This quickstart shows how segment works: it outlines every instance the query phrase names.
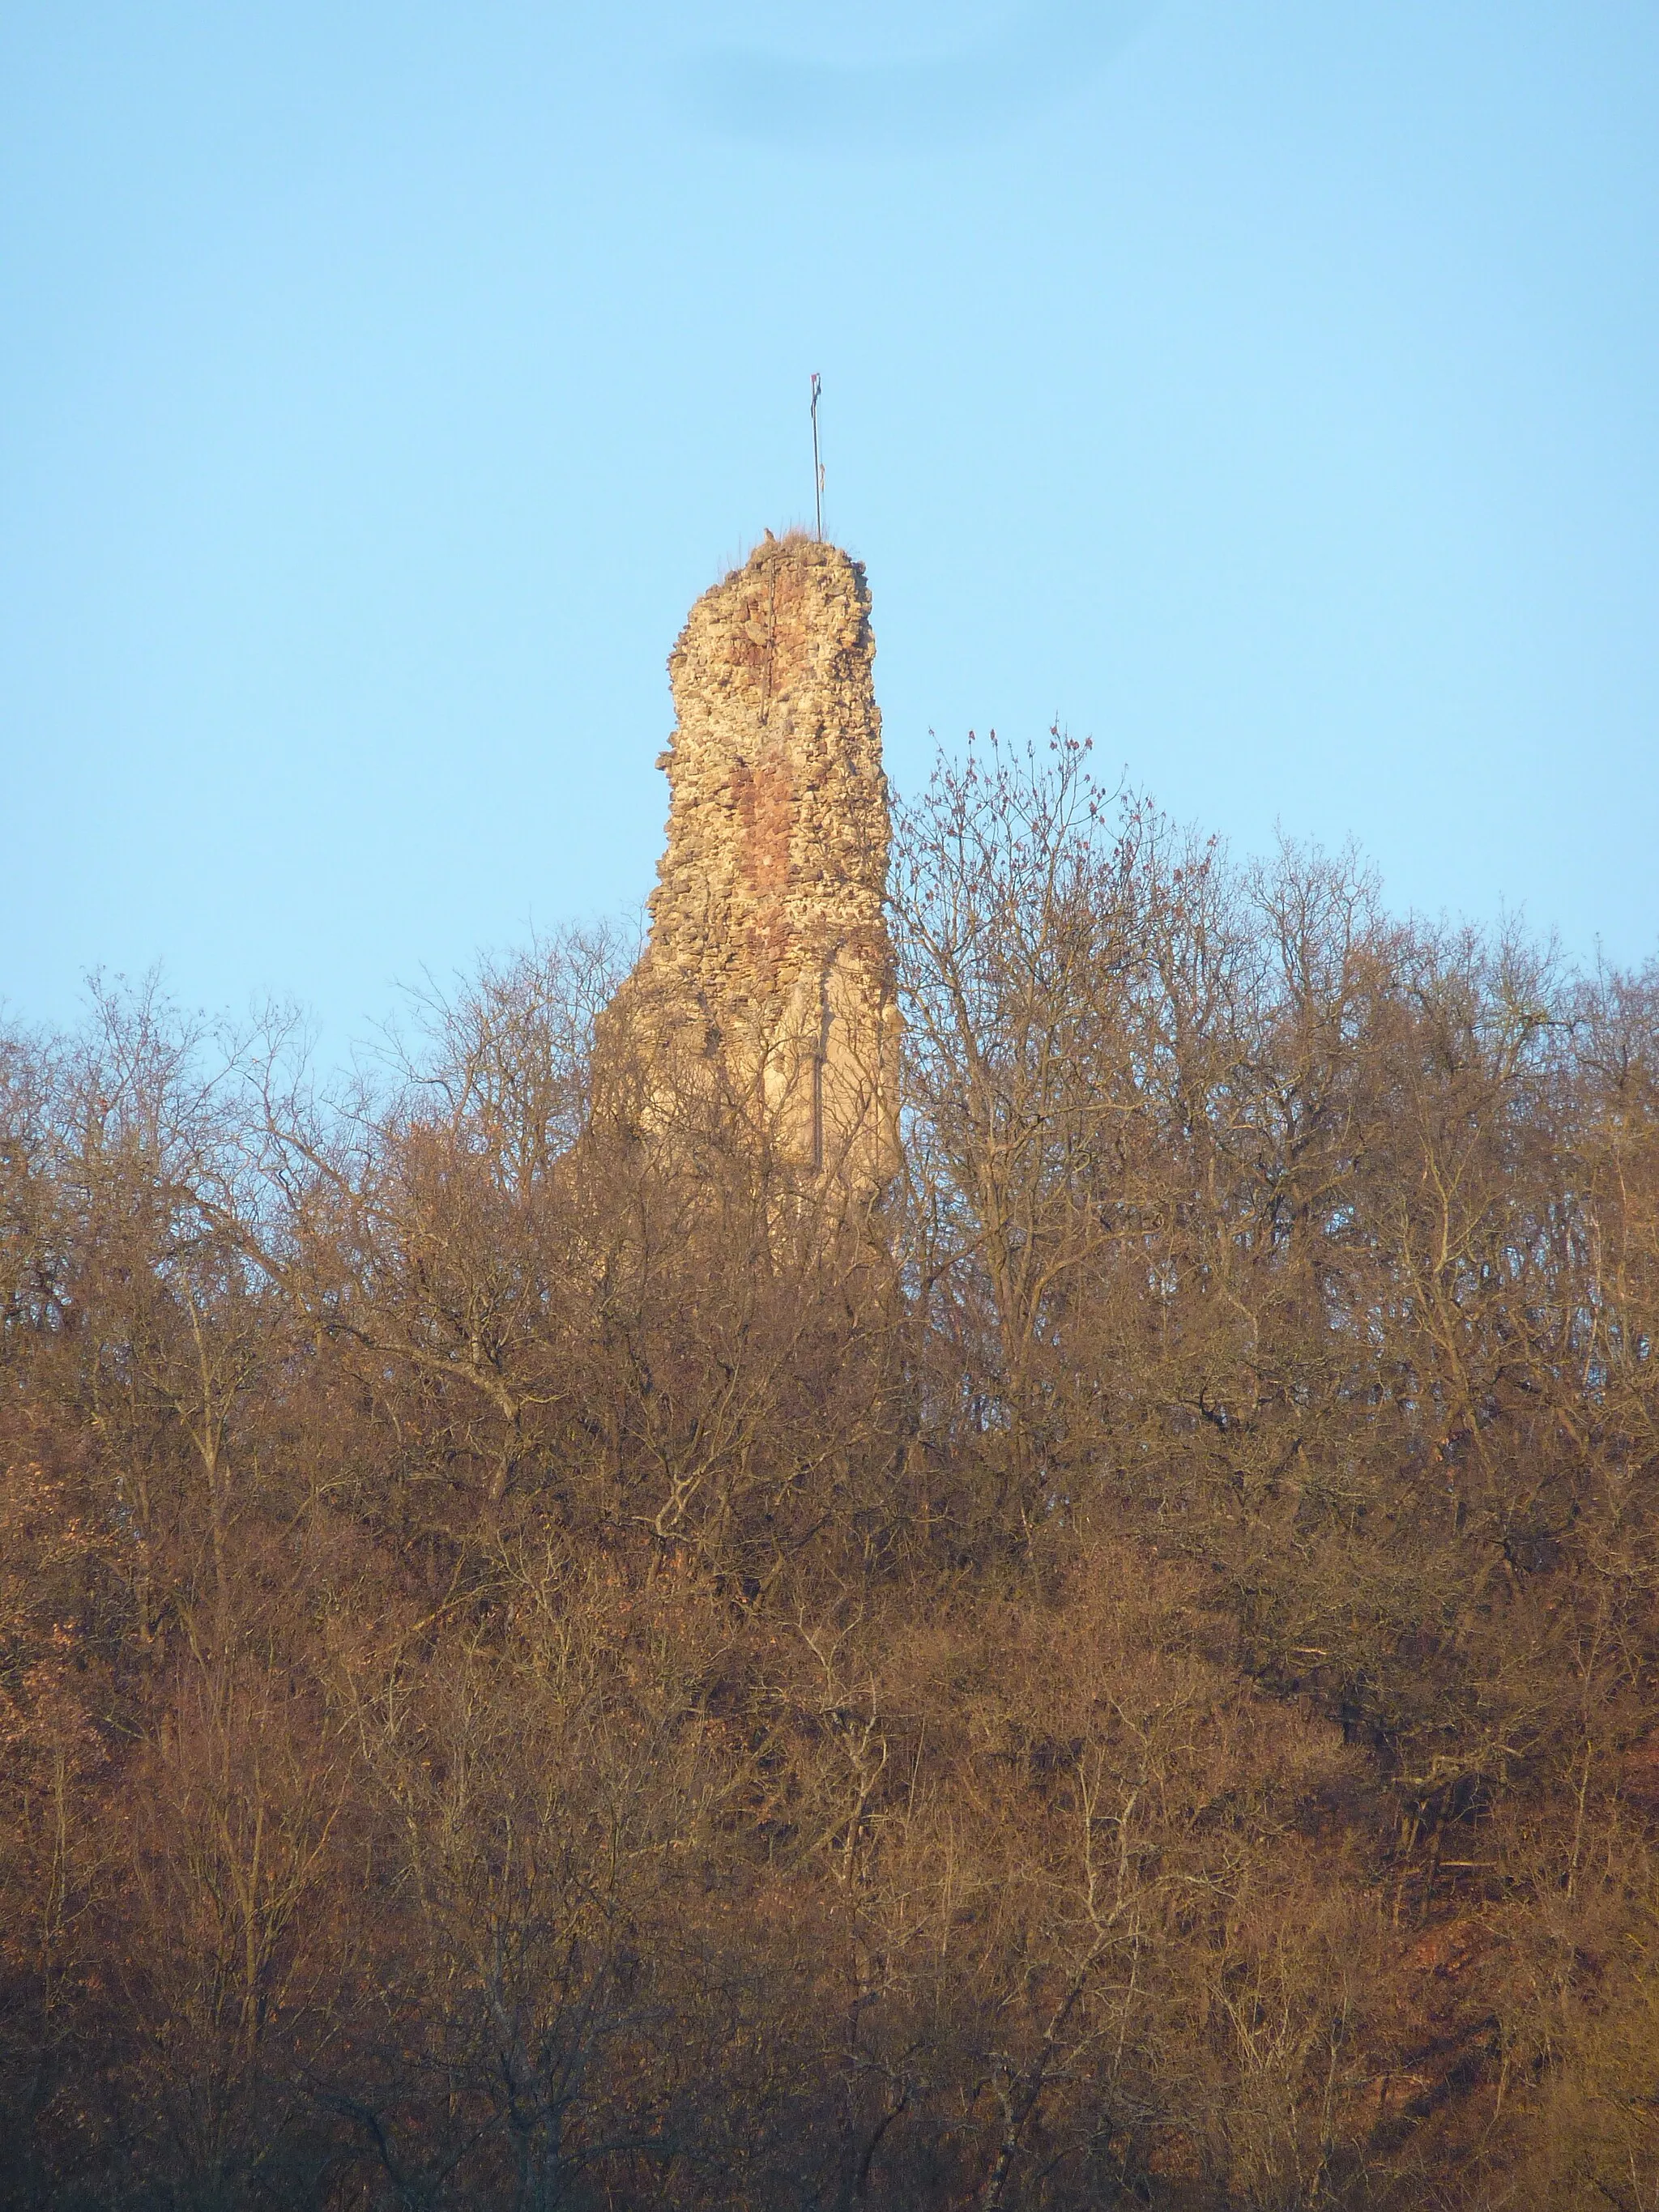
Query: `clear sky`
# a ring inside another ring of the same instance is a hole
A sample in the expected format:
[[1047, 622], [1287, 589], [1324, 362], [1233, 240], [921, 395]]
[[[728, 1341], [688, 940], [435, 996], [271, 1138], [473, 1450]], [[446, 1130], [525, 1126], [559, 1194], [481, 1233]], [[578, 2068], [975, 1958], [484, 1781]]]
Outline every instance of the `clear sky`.
[[0, 0], [0, 991], [15, 1018], [67, 1018], [86, 969], [163, 968], [186, 1004], [238, 1009], [267, 991], [302, 1000], [340, 1046], [410, 981], [563, 920], [635, 909], [652, 883], [666, 797], [653, 763], [671, 721], [664, 660], [690, 599], [763, 532], [811, 514], [808, 376], [823, 375], [827, 530], [869, 563], [890, 773], [902, 789], [970, 727], [1038, 736], [1058, 714], [1103, 765], [1249, 853], [1275, 831], [1365, 845], [1395, 904], [1491, 919], [1516, 908], [1577, 955], [1644, 961], [1659, 939], [1659, 0]]

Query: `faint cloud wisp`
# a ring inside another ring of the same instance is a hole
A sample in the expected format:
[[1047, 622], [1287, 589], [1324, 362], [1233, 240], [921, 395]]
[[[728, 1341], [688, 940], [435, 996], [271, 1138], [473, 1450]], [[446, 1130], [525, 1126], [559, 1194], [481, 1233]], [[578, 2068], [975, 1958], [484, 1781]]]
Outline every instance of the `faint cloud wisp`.
[[938, 60], [864, 64], [807, 62], [741, 49], [713, 49], [691, 56], [681, 67], [682, 83], [701, 119], [725, 135], [804, 145], [896, 151], [954, 143], [994, 133], [1074, 89], [1116, 57], [1153, 10], [1157, 0], [1036, 0], [1000, 36]]

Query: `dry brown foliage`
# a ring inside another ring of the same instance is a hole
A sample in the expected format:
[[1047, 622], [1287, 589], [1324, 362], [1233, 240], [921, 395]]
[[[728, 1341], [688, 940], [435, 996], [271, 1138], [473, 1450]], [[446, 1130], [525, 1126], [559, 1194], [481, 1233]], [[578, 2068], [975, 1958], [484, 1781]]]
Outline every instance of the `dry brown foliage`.
[[1254, 871], [1098, 793], [1066, 744], [1034, 760], [980, 747], [902, 817], [892, 889], [908, 1021], [904, 1175], [875, 1213], [782, 1166], [695, 1100], [668, 1144], [590, 1114], [592, 1024], [623, 964], [608, 941], [568, 937], [479, 974], [372, 1083], [319, 1097], [289, 1033], [228, 1042], [182, 1026], [153, 992], [100, 994], [82, 1035], [0, 1047], [0, 2197], [21, 2207], [893, 2207], [1443, 2208], [1659, 2204], [1655, 1352], [1659, 1284], [1659, 981], [1570, 975], [1534, 948], [1390, 919], [1358, 864], [1289, 852]]

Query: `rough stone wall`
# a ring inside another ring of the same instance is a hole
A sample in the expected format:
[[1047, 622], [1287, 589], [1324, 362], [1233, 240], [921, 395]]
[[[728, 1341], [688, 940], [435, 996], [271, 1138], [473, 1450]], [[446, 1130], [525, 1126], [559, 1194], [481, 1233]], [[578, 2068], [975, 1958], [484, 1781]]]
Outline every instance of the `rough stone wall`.
[[836, 547], [797, 535], [778, 541], [769, 534], [744, 564], [696, 603], [669, 663], [678, 725], [664, 756], [672, 799], [647, 945], [614, 1012], [646, 1079], [647, 1120], [665, 1121], [684, 1100], [718, 1097], [793, 1168], [868, 1188], [885, 1182], [896, 1164], [897, 1019], [891, 946], [884, 917], [890, 819], [873, 688], [870, 600], [862, 568]]

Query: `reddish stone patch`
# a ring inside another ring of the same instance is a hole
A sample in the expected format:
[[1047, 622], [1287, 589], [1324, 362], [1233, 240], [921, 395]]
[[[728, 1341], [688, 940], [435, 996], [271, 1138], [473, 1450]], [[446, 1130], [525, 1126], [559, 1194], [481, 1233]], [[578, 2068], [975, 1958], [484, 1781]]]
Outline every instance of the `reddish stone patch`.
[[739, 881], [757, 895], [782, 892], [788, 884], [794, 809], [793, 781], [787, 761], [772, 756], [754, 767], [735, 766], [730, 776], [740, 832], [737, 868]]

